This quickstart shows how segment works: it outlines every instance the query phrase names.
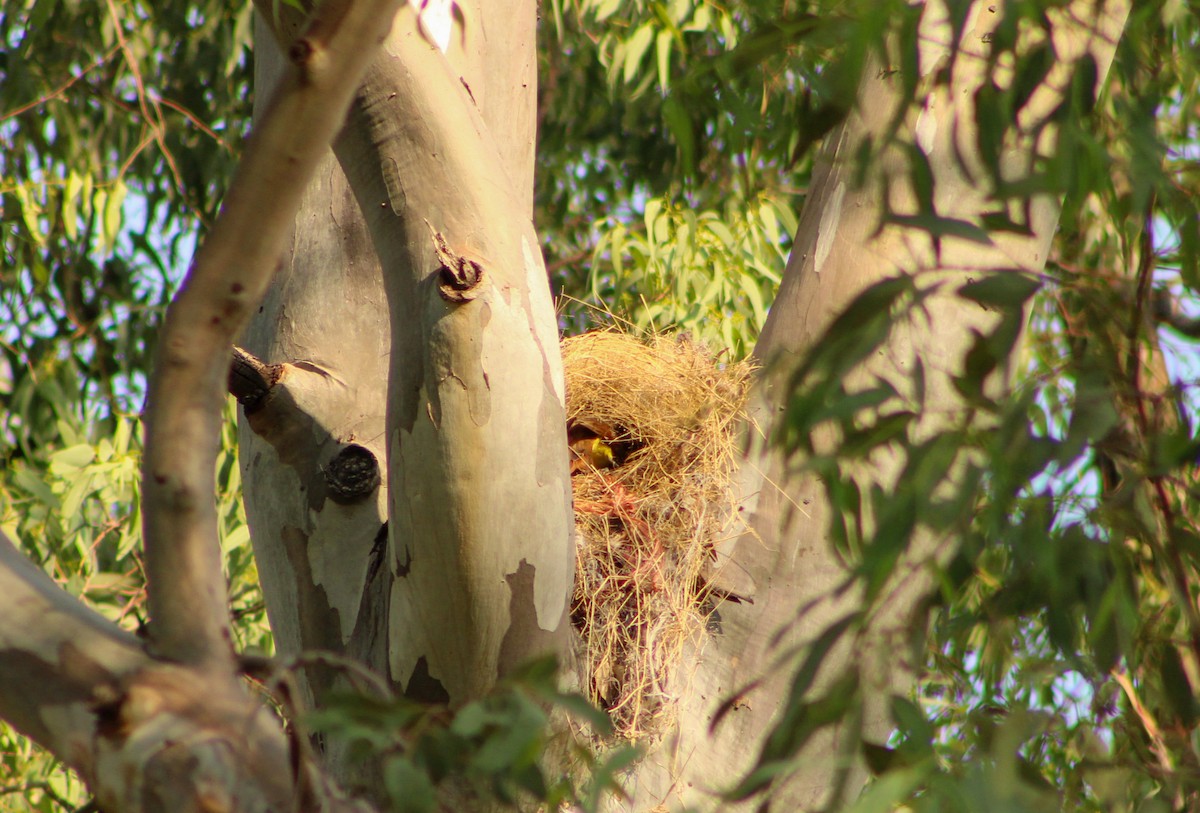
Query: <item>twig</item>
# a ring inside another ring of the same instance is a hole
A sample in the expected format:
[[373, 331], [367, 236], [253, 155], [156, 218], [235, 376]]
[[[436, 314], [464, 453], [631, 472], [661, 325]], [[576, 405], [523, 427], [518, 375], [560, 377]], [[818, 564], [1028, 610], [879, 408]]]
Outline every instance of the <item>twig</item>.
[[1124, 692], [1133, 710], [1138, 717], [1151, 743], [1151, 748], [1158, 759], [1165, 776], [1170, 776], [1174, 769], [1170, 757], [1170, 751], [1166, 744], [1161, 730], [1152, 714], [1141, 701], [1129, 675], [1123, 670], [1114, 669], [1111, 673], [1112, 677]]
[[232, 153], [233, 149], [231, 145], [187, 107], [175, 101], [154, 95], [152, 98], [156, 105], [164, 106], [179, 113], [194, 126], [210, 137], [227, 152]]
[[54, 788], [46, 781], [30, 781], [0, 787], [0, 796], [19, 794], [26, 794], [26, 802], [28, 803], [27, 793], [32, 790], [40, 790], [53, 802], [65, 810], [74, 811], [76, 806], [56, 792]]
[[60, 96], [73, 85], [79, 81], [91, 71], [107, 63], [122, 46], [119, 42], [95, 62], [87, 67], [46, 94], [26, 104], [0, 115], [0, 122], [10, 119]]
[[120, 16], [113, 0], [107, 0], [107, 5], [117, 43], [122, 52], [133, 78], [136, 89], [138, 103], [143, 119], [151, 130], [158, 145], [171, 170], [177, 188], [181, 190], [185, 188], [181, 174], [172, 154], [165, 141], [165, 128], [160, 115], [152, 115], [140, 69], [136, 57], [130, 48], [126, 39]]

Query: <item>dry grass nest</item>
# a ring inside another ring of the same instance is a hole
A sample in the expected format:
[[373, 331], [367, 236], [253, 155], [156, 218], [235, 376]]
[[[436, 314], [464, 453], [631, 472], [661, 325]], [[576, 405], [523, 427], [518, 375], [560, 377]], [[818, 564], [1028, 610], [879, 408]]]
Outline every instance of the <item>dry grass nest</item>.
[[583, 641], [584, 683], [592, 700], [610, 711], [618, 735], [629, 740], [651, 740], [671, 722], [682, 676], [675, 675], [685, 643], [701, 633], [713, 607], [703, 574], [712, 562], [714, 544], [731, 531], [735, 428], [742, 414], [751, 368], [748, 363], [722, 363], [700, 345], [684, 337], [659, 336], [646, 342], [618, 332], [594, 332], [563, 341], [569, 442], [574, 450], [599, 450], [601, 454], [573, 453], [573, 487], [578, 551], [572, 617]]

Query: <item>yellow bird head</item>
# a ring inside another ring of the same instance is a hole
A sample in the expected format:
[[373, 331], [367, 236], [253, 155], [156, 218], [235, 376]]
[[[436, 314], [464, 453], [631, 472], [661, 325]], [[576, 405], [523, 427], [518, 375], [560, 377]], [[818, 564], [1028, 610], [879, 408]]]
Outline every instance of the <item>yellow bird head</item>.
[[571, 473], [585, 472], [588, 468], [597, 469], [603, 469], [615, 467], [615, 461], [612, 447], [597, 437], [580, 439], [570, 444], [572, 454]]

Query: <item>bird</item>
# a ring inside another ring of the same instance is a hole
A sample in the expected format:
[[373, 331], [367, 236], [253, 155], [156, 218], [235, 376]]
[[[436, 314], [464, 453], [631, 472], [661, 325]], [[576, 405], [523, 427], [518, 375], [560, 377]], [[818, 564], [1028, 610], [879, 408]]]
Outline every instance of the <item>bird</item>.
[[612, 447], [598, 437], [591, 437], [576, 440], [570, 444], [571, 456], [571, 474], [575, 474], [593, 470], [607, 469], [616, 466]]

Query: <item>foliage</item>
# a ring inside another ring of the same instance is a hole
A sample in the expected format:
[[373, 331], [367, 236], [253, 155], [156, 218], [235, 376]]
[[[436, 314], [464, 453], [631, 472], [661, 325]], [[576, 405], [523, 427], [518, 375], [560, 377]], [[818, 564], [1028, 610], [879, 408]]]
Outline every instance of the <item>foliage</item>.
[[[793, 690], [752, 771], [730, 794], [732, 798], [764, 798], [794, 768], [794, 755], [817, 730], [836, 723], [856, 727], [865, 700], [860, 663], [815, 681], [826, 655], [840, 644], [858, 646], [871, 615], [886, 612], [889, 587], [922, 540], [934, 540], [940, 555], [919, 560], [938, 588], [911, 628], [910, 651], [928, 661], [918, 700], [889, 698], [896, 733], [887, 747], [848, 739], [846, 756], [863, 755], [878, 778], [852, 804], [845, 787], [830, 805], [858, 810], [972, 808], [1118, 810], [1191, 808], [1200, 797], [1198, 741], [1200, 525], [1196, 504], [1197, 371], [1164, 354], [1180, 303], [1196, 302], [1198, 213], [1194, 196], [1179, 194], [1196, 172], [1197, 18], [1176, 4], [1140, 6], [1130, 23], [1106, 93], [1092, 106], [1094, 79], [1077, 73], [1078, 92], [1054, 116], [1059, 149], [1021, 178], [1001, 178], [998, 151], [980, 150], [995, 183], [997, 202], [1020, 203], [1044, 189], [1067, 197], [1060, 234], [1046, 277], [1034, 281], [1002, 270], [952, 293], [998, 313], [996, 327], [978, 337], [954, 386], [966, 405], [946, 429], [930, 434], [920, 429], [931, 404], [920, 363], [907, 381], [862, 381], [846, 375], [934, 297], [950, 294], [916, 276], [890, 279], [866, 291], [838, 318], [791, 380], [792, 394], [779, 438], [800, 469], [817, 473], [834, 507], [828, 532], [868, 602], [794, 657]], [[999, 145], [1021, 106], [1022, 83], [997, 93], [977, 124]], [[989, 383], [1024, 329], [1027, 339], [1021, 386], [1000, 400]], [[872, 482], [868, 461], [884, 453], [906, 461], [894, 484]], [[1041, 5], [1017, 3], [1001, 32], [1043, 23]], [[1036, 76], [1042, 55], [1012, 51], [1016, 76]], [[934, 237], [946, 233], [927, 196], [920, 225]], [[914, 186], [926, 177], [913, 161]], [[1163, 53], [1180, 56], [1163, 71]]]
[[57, 759], [5, 725], [0, 726], [0, 810], [24, 813], [64, 813], [75, 810], [86, 797], [86, 790], [80, 780], [72, 773], [64, 769]]
[[[794, 230], [776, 237], [771, 218], [781, 210], [797, 212], [811, 173], [813, 144], [846, 114], [868, 54], [881, 48], [888, 19], [912, 18], [912, 7], [900, 2], [827, 2], [786, 4], [748, 0], [726, 5], [692, 0], [558, 0], [548, 5], [541, 31], [537, 219], [551, 276], [563, 292], [624, 319], [660, 327], [674, 319], [693, 329], [701, 322], [689, 295], [707, 292], [729, 322], [709, 334], [730, 346], [744, 342], [762, 322], [752, 300], [743, 298], [731, 312], [728, 305], [754, 287], [766, 295], [779, 273]], [[701, 263], [710, 255], [733, 275], [725, 284]], [[679, 233], [683, 249], [667, 263], [663, 237]], [[567, 306], [572, 325], [589, 323], [588, 311]], [[615, 244], [643, 247], [627, 264]], [[711, 222], [723, 222], [735, 237], [710, 232]], [[694, 213], [699, 222], [681, 230], [683, 212]], [[639, 311], [643, 298], [656, 313], [649, 319]], [[682, 275], [678, 285], [664, 283], [661, 274]], [[614, 280], [612, 271], [633, 272], [632, 280]], [[728, 289], [715, 296], [709, 286], [726, 285]]]
[[[79, 408], [49, 380], [40, 382], [37, 394], [58, 417], [53, 425], [58, 437], [48, 454], [14, 458], [0, 488], [0, 528], [67, 590], [82, 599], [93, 609], [133, 632], [146, 621], [144, 579], [141, 558], [140, 479], [141, 445], [136, 419], [126, 414], [100, 420], [95, 405], [87, 416], [74, 413]], [[216, 474], [216, 498], [235, 634], [240, 648], [269, 653], [273, 648], [242, 507], [233, 406], [230, 400]], [[0, 785], [12, 788], [10, 797], [0, 796], [0, 809], [70, 810], [77, 806], [84, 790], [78, 781], [64, 774], [57, 762], [0, 723]]]
[[[375, 697], [365, 693], [346, 693], [334, 698], [324, 709], [306, 715], [305, 724], [349, 746], [358, 759], [378, 762], [389, 809], [406, 813], [428, 813], [440, 809], [438, 799], [452, 798], [465, 809], [479, 799], [496, 800], [515, 810], [534, 800], [553, 810], [568, 805], [585, 813], [598, 813], [607, 795], [620, 792], [615, 778], [639, 756], [638, 748], [620, 745], [602, 757], [595, 756], [588, 744], [573, 733], [577, 725], [602, 736], [612, 734], [609, 719], [579, 695], [560, 691], [556, 663], [552, 658], [531, 662], [508, 677], [491, 696], [471, 703], [452, 713], [443, 707], [424, 705], [401, 698]], [[573, 724], [565, 734], [551, 735], [550, 717], [570, 718]]]
[[165, 7], [153, 3], [6, 2], [0, 10], [0, 134], [7, 146], [0, 158], [3, 251], [0, 255], [0, 315], [5, 365], [17, 384], [71, 358], [75, 385], [89, 398], [106, 400], [119, 412], [136, 406], [156, 327], [183, 255], [193, 243], [196, 224], [211, 221], [236, 158], [231, 143], [244, 129], [248, 114], [250, 4]]
[[[211, 222], [236, 159], [234, 146], [248, 123], [250, 5], [63, 2], [4, 2], [0, 7], [0, 233], [0, 465], [0, 525], [61, 584], [105, 615], [132, 629], [144, 620], [138, 504], [140, 433], [137, 416], [163, 310], [202, 225]], [[270, 650], [242, 509], [232, 429], [227, 434], [216, 486], [240, 644]], [[72, 810], [82, 790], [76, 781], [52, 771], [52, 761], [3, 729], [0, 807], [5, 809]]]
[[724, 212], [700, 211], [656, 199], [647, 201], [641, 224], [628, 224], [611, 215], [597, 224], [598, 237], [588, 281], [589, 301], [602, 303], [608, 315], [617, 315], [639, 333], [660, 333], [671, 329], [685, 331], [713, 347], [725, 348], [738, 357], [746, 355], [765, 322], [768, 302], [780, 280], [796, 222], [793, 212], [779, 202], [765, 197], [739, 210], [730, 205]]

